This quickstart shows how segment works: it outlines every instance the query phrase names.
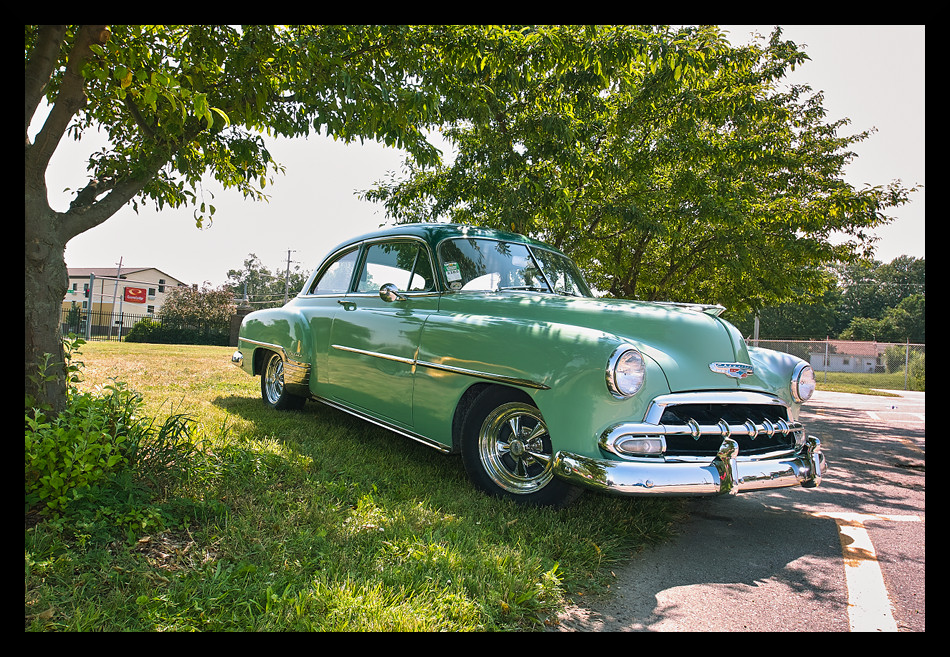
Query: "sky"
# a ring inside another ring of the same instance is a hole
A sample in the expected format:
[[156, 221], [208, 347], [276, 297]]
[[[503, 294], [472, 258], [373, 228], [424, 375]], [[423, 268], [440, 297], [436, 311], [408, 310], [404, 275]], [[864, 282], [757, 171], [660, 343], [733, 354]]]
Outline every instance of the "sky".
[[[205, 186], [203, 200], [217, 207], [212, 224], [198, 230], [190, 208], [156, 212], [151, 204], [140, 205], [138, 214], [128, 205], [103, 224], [69, 241], [66, 250], [67, 267], [91, 267], [156, 268], [184, 282], [217, 286], [226, 282], [228, 269], [240, 269], [248, 255], [254, 253], [266, 267], [283, 272], [288, 260], [309, 273], [332, 248], [347, 238], [375, 229], [387, 221], [383, 207], [357, 198], [356, 194], [402, 169], [403, 153], [372, 142], [347, 144], [318, 136], [294, 139], [267, 139], [272, 156], [287, 169], [266, 189], [270, 202], [248, 201], [236, 190], [221, 190], [213, 181]], [[854, 149], [858, 157], [846, 170], [846, 178], [854, 187], [885, 185], [898, 178], [905, 186], [924, 185], [924, 26], [835, 26], [783, 25], [783, 36], [802, 46], [811, 59], [791, 73], [789, 80], [823, 91], [827, 122], [849, 117], [848, 135], [873, 128], [878, 130]], [[901, 255], [924, 258], [924, 190], [914, 193], [909, 204], [888, 212], [896, 221], [878, 230], [875, 258], [886, 263]], [[91, 146], [64, 138], [54, 157], [46, 177], [53, 209], [65, 212], [74, 194], [61, 191], [81, 188], [86, 182], [85, 165]], [[754, 31], [768, 38], [773, 25], [722, 25], [733, 45], [747, 42]]]

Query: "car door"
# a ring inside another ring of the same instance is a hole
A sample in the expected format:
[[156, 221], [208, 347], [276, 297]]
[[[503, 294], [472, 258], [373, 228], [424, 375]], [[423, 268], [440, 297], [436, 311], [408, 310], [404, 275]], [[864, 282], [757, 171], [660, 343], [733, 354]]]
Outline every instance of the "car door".
[[[334, 399], [383, 419], [408, 427], [412, 426], [413, 375], [421, 333], [428, 315], [438, 310], [439, 297], [433, 274], [432, 259], [426, 244], [420, 240], [400, 239], [365, 243], [359, 271], [350, 292], [338, 301], [340, 307], [331, 323], [328, 356], [329, 395]], [[396, 289], [381, 296], [383, 287]]]

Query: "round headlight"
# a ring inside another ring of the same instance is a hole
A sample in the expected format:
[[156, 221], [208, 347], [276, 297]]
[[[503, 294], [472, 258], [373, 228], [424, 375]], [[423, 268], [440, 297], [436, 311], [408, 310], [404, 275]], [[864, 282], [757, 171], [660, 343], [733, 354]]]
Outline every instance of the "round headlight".
[[642, 387], [645, 380], [646, 368], [645, 361], [641, 353], [635, 348], [629, 345], [621, 345], [611, 356], [608, 362], [606, 373], [606, 379], [609, 390], [615, 397], [624, 398], [635, 395]]
[[804, 363], [800, 363], [795, 370], [791, 382], [791, 392], [793, 397], [797, 402], [802, 403], [808, 400], [814, 393], [816, 386], [816, 381], [813, 367]]

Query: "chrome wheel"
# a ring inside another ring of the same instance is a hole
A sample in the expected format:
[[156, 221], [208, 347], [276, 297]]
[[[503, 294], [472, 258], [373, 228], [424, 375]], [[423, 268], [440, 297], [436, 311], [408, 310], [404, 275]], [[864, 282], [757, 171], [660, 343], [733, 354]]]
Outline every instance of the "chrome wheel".
[[284, 375], [284, 365], [281, 355], [269, 351], [261, 370], [261, 380], [260, 384], [262, 398], [266, 405], [277, 410], [297, 410], [303, 407], [306, 398], [289, 392], [285, 386]]
[[278, 404], [284, 392], [283, 363], [281, 357], [277, 354], [273, 354], [268, 360], [262, 374], [262, 392], [265, 399], [269, 404], [274, 405]]
[[485, 418], [478, 436], [478, 455], [485, 472], [496, 485], [508, 492], [522, 495], [536, 492], [545, 487], [553, 477], [551, 465], [552, 453], [547, 428], [537, 408], [521, 402], [510, 402], [499, 406]]

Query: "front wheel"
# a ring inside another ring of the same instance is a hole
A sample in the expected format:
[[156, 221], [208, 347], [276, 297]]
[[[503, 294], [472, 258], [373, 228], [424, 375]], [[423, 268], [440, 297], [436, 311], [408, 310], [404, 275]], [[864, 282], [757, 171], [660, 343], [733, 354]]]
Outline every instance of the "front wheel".
[[283, 371], [283, 360], [278, 353], [269, 352], [265, 359], [261, 372], [261, 392], [263, 401], [270, 407], [278, 410], [295, 409], [301, 409], [306, 401], [304, 397], [291, 394], [285, 389]]
[[470, 478], [477, 487], [487, 493], [527, 505], [565, 507], [580, 495], [582, 490], [555, 477], [553, 473], [553, 450], [547, 428], [539, 410], [531, 403], [517, 398], [509, 391], [502, 389], [489, 389], [477, 398], [465, 422], [462, 447], [463, 463]]

